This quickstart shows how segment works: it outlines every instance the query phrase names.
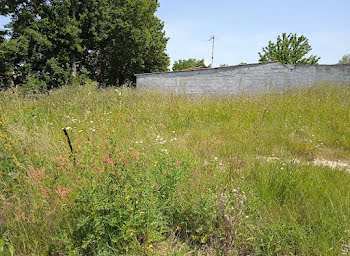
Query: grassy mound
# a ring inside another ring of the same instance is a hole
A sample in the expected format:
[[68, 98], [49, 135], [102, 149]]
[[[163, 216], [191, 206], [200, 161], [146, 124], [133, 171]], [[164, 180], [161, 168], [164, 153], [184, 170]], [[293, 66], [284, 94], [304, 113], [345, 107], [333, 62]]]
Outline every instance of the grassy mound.
[[[23, 95], [17, 91], [10, 91], [0, 94], [0, 255], [147, 255], [184, 255], [188, 253], [203, 255], [335, 255], [350, 253], [350, 173], [340, 167], [312, 165], [315, 159], [350, 162], [350, 87], [325, 85], [299, 90], [255, 96], [192, 99], [184, 95], [162, 95], [156, 92], [142, 92], [129, 89], [116, 89], [99, 90], [91, 85], [83, 87], [67, 87], [54, 91], [49, 95]], [[71, 153], [63, 128], [67, 130], [73, 149]]]

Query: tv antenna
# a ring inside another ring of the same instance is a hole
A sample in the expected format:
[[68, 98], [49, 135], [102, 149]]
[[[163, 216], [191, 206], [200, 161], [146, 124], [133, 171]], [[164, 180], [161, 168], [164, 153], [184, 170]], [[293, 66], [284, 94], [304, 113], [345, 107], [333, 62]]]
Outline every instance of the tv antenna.
[[211, 66], [213, 69], [214, 61], [214, 51], [215, 41], [215, 37], [213, 34], [208, 41], [212, 41], [212, 61]]

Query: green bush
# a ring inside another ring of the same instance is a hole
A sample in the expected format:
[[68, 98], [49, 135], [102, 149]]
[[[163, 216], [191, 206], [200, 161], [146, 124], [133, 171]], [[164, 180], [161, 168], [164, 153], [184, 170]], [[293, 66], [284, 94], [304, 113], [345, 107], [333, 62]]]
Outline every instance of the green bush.
[[[77, 221], [72, 224], [71, 233], [67, 235], [65, 242], [69, 252], [74, 254], [89, 255], [112, 255], [152, 249], [153, 244], [165, 239], [164, 235], [170, 231], [167, 218], [164, 214], [174, 198], [175, 190], [179, 183], [183, 182], [184, 176], [182, 167], [175, 168], [175, 164], [170, 160], [164, 158], [151, 169], [144, 170], [141, 163], [132, 163], [128, 165], [113, 163], [112, 170], [96, 173], [86, 185], [82, 187], [76, 200], [71, 219]], [[113, 158], [109, 158], [112, 163]], [[166, 168], [169, 172], [165, 173]]]

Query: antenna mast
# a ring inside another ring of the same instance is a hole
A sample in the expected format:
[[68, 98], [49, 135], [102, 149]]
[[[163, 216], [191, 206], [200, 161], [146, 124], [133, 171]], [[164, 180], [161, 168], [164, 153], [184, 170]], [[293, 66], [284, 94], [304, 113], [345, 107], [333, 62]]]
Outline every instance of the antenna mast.
[[213, 37], [212, 35], [208, 41], [211, 41], [212, 39], [212, 61], [211, 66], [213, 69], [214, 61], [214, 51], [215, 41], [215, 37], [213, 34]]

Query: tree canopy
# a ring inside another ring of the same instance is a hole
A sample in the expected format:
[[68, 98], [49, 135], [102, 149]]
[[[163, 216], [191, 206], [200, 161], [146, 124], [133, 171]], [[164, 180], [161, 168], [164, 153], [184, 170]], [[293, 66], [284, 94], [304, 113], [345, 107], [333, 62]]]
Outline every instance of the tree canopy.
[[350, 64], [350, 54], [347, 54], [346, 56], [345, 54], [339, 62], [339, 64]]
[[175, 61], [172, 67], [172, 70], [175, 71], [183, 70], [191, 68], [199, 67], [204, 66], [204, 59], [198, 60], [194, 58], [190, 58], [186, 60], [181, 60]]
[[268, 46], [263, 48], [263, 53], [258, 53], [260, 58], [259, 61], [261, 62], [274, 61], [278, 61], [285, 64], [317, 64], [320, 58], [316, 56], [312, 55], [308, 57], [305, 56], [312, 50], [307, 38], [303, 35], [298, 37], [296, 34], [289, 34], [283, 33], [282, 36], [279, 35], [276, 42], [269, 41]]
[[104, 85], [119, 85], [132, 80], [135, 73], [160, 71], [168, 70], [169, 58], [165, 52], [168, 39], [165, 35], [163, 22], [154, 15], [159, 5], [156, 0], [38, 0], [6, 0], [0, 2], [0, 15], [10, 15], [12, 21], [7, 25], [8, 31], [1, 34], [0, 51], [0, 86], [19, 85], [34, 81], [41, 86], [49, 89], [63, 85], [84, 77], [95, 80]]

